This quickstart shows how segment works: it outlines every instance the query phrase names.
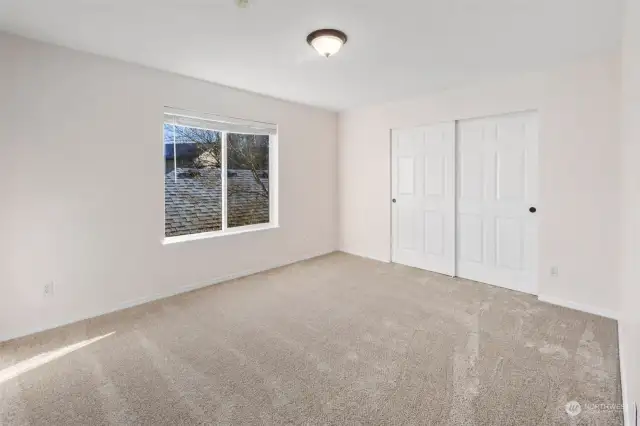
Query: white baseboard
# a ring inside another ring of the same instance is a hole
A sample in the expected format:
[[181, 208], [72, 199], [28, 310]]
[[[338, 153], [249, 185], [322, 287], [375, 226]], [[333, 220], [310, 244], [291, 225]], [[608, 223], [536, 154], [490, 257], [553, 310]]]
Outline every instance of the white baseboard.
[[562, 299], [557, 297], [544, 295], [540, 294], [542, 295], [538, 295], [538, 299], [541, 301], [552, 304], [572, 309], [596, 315], [616, 320], [620, 319], [619, 318], [619, 313], [615, 311], [609, 309], [596, 307]]
[[112, 313], [136, 306], [207, 287], [231, 280], [248, 276], [274, 269], [335, 252], [335, 250], [330, 250], [300, 257], [295, 260], [286, 261], [266, 268], [258, 268], [224, 276], [215, 278], [205, 283], [199, 283], [181, 287], [116, 304], [114, 307], [98, 311], [90, 314], [66, 319], [43, 326], [28, 328], [4, 335], [0, 335], [0, 343], [6, 341], [53, 329], [85, 320]]
[[353, 250], [345, 248], [341, 248], [339, 251], [356, 256], [372, 260], [374, 260], [386, 263], [390, 263], [392, 261], [388, 258], [386, 259], [379, 257], [377, 257], [362, 253], [357, 251], [358, 250]]

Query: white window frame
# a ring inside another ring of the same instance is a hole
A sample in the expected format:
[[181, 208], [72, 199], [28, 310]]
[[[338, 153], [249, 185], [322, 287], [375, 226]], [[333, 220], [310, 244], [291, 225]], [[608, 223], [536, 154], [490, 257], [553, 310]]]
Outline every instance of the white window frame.
[[[227, 137], [229, 133], [240, 134], [259, 134], [240, 131], [214, 130], [221, 134], [221, 154], [222, 158], [221, 173], [221, 187], [222, 201], [221, 211], [222, 217], [221, 221], [222, 225], [221, 230], [167, 237], [164, 227], [167, 217], [163, 223], [163, 233], [164, 237], [162, 241], [164, 245], [168, 244], [219, 237], [263, 230], [279, 228], [278, 211], [278, 157], [278, 133], [269, 134], [269, 223], [254, 224], [229, 228], [227, 224], [227, 200], [228, 196], [227, 189]], [[197, 114], [192, 111], [179, 110], [166, 107], [165, 114], [183, 116], [208, 121], [218, 121], [235, 125], [249, 122], [253, 125], [260, 125], [277, 126], [270, 123], [263, 123], [247, 120], [227, 117], [211, 114]], [[163, 138], [163, 158], [165, 148]], [[174, 162], [176, 160], [174, 152]]]

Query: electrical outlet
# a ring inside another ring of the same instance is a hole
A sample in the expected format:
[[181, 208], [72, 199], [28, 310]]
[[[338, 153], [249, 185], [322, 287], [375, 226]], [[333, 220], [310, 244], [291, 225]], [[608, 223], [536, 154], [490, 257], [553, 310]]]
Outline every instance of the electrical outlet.
[[52, 280], [44, 285], [43, 293], [45, 298], [49, 298], [53, 297], [54, 291], [54, 283]]
[[550, 270], [550, 275], [553, 277], [557, 277], [559, 274], [558, 267], [556, 266], [552, 266]]

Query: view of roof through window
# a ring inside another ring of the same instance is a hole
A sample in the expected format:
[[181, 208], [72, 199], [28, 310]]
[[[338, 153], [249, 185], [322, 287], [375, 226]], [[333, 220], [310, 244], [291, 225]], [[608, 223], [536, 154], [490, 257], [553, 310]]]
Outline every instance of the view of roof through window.
[[[266, 224], [270, 223], [270, 193], [269, 170], [270, 134], [235, 133], [215, 130], [210, 125], [204, 128], [179, 125], [165, 121], [164, 130], [165, 184], [165, 236], [170, 237], [224, 230], [226, 218], [226, 228], [235, 228], [249, 225]], [[222, 207], [226, 202], [226, 212]]]

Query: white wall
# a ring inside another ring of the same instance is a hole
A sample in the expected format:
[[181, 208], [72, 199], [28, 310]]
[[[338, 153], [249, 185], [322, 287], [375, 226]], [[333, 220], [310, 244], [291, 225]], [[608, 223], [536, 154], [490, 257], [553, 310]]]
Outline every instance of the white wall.
[[621, 236], [622, 247], [621, 260], [621, 294], [622, 316], [619, 322], [621, 362], [623, 393], [627, 407], [627, 424], [634, 425], [633, 402], [640, 401], [640, 330], [640, 169], [639, 164], [640, 152], [640, 3], [636, 0], [627, 0], [626, 5], [622, 57], [622, 111], [621, 180], [622, 191], [621, 202]]
[[[542, 295], [614, 316], [618, 312], [617, 282], [618, 231], [617, 227], [619, 118], [619, 55], [615, 52], [609, 56], [590, 59], [549, 72], [532, 73], [486, 84], [449, 91], [428, 97], [346, 111], [339, 115], [339, 169], [341, 250], [385, 261], [390, 261], [390, 129], [532, 109], [539, 110], [541, 123], [540, 138], [540, 225], [539, 288]], [[552, 265], [559, 267], [559, 276], [553, 279], [549, 273]]]
[[[143, 301], [249, 272], [263, 270], [338, 249], [337, 223], [337, 114], [107, 59], [0, 34], [0, 277], [0, 340], [88, 317]], [[279, 124], [280, 184], [279, 229], [163, 246], [164, 227], [162, 130], [164, 105]], [[55, 296], [49, 300], [43, 299], [43, 285], [55, 281]]]

